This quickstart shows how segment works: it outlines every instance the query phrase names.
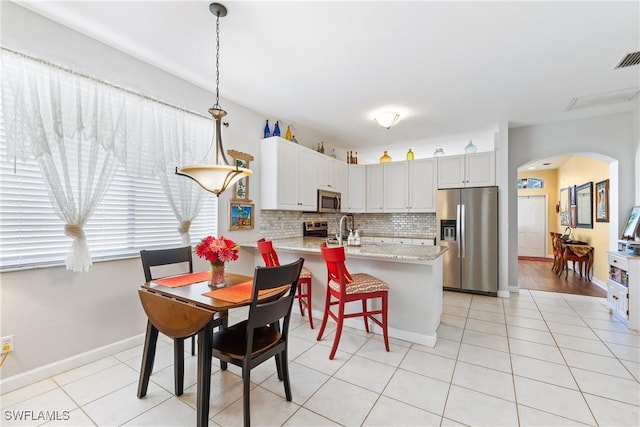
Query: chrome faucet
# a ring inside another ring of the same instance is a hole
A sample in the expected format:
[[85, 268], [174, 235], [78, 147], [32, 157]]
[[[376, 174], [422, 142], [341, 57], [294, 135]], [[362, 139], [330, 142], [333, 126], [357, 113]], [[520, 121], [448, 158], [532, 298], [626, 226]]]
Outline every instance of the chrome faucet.
[[343, 245], [343, 223], [345, 219], [349, 218], [351, 221], [351, 230], [354, 229], [354, 218], [352, 214], [347, 214], [340, 217], [338, 225], [338, 232], [336, 235], [337, 240], [339, 245]]

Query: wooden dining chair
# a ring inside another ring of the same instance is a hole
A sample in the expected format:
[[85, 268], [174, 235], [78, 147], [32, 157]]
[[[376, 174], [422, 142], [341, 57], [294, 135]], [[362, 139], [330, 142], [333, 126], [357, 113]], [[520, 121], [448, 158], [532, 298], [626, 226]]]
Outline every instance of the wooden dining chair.
[[[363, 317], [366, 332], [369, 332], [368, 320], [371, 320], [382, 328], [386, 352], [389, 352], [388, 331], [388, 285], [383, 281], [366, 273], [360, 273], [350, 274], [345, 264], [345, 254], [343, 246], [327, 247], [325, 243], [321, 243], [321, 253], [327, 267], [327, 287], [324, 314], [317, 340], [321, 340], [329, 316], [337, 322], [337, 327], [329, 359], [333, 359], [338, 347], [345, 318]], [[345, 314], [345, 303], [358, 301], [362, 302], [362, 312]], [[381, 310], [370, 310], [367, 306], [368, 300], [381, 298]], [[331, 312], [331, 306], [338, 305], [337, 313]], [[381, 315], [381, 320], [377, 319], [374, 315]]]
[[[253, 283], [252, 297], [247, 320], [225, 328], [213, 334], [212, 355], [224, 362], [230, 363], [242, 368], [243, 388], [243, 414], [245, 426], [250, 426], [250, 373], [252, 369], [273, 357], [276, 361], [278, 377], [284, 384], [286, 400], [291, 401], [292, 397], [288, 369], [288, 335], [292, 305], [294, 300], [301, 270], [304, 260], [301, 258], [293, 263], [274, 267], [255, 267]], [[260, 301], [259, 294], [273, 292], [285, 286], [286, 290], [278, 296]]]
[[554, 259], [552, 269], [553, 273], [559, 274], [562, 267], [563, 259], [562, 249], [560, 239], [563, 234], [555, 232], [550, 232], [551, 241], [552, 247], [552, 251]]
[[[303, 267], [301, 272], [296, 295], [299, 304], [301, 315], [304, 316], [304, 309], [307, 309], [310, 327], [312, 329], [314, 328], [313, 324], [312, 309], [312, 275], [311, 271], [304, 267]], [[269, 267], [278, 266], [280, 265], [277, 253], [273, 247], [272, 241], [268, 241], [262, 238], [257, 241], [257, 247], [264, 260], [265, 266]]]
[[[181, 273], [193, 273], [193, 263], [191, 246], [157, 250], [141, 250], [140, 254], [146, 283], [160, 277], [151, 273], [153, 267], [174, 266], [183, 265], [181, 269]], [[190, 337], [172, 337], [174, 342], [174, 381], [175, 393], [178, 397], [183, 394], [184, 382], [184, 339]], [[149, 378], [153, 368], [153, 357], [150, 364], [145, 363], [146, 358], [143, 357], [143, 365], [141, 369], [139, 386], [144, 388], [145, 393]], [[226, 326], [227, 318], [225, 314], [221, 313], [214, 326]], [[191, 349], [192, 355], [195, 355], [195, 336], [191, 336], [192, 344]], [[148, 321], [147, 330], [153, 326]]]

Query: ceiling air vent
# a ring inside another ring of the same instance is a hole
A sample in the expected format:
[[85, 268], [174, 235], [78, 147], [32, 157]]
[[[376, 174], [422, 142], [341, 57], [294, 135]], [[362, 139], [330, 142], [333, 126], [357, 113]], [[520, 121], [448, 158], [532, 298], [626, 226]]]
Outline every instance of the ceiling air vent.
[[616, 66], [614, 69], [625, 68], [625, 67], [634, 66], [640, 64], [640, 52], [633, 52], [625, 55]]

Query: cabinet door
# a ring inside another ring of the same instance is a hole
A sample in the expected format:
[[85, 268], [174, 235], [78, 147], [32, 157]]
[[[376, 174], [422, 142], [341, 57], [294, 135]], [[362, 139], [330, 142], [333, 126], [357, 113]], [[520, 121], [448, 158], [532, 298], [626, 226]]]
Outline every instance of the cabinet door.
[[278, 208], [284, 210], [301, 210], [299, 202], [298, 184], [299, 180], [298, 174], [299, 154], [298, 146], [283, 140], [277, 144], [278, 156], [277, 178], [278, 196]]
[[438, 188], [458, 188], [464, 186], [465, 176], [465, 155], [457, 155], [453, 156], [439, 157], [438, 160], [437, 170], [438, 176]]
[[328, 159], [328, 180], [330, 189], [339, 193], [343, 194], [343, 198], [348, 190], [348, 166], [346, 163], [330, 158], [332, 159]]
[[400, 161], [400, 162], [383, 163], [383, 202], [384, 212], [407, 212], [408, 208], [408, 170], [409, 166], [408, 161]]
[[315, 211], [317, 207], [317, 177], [316, 175], [318, 158], [314, 152], [304, 147], [299, 147], [297, 164], [290, 169], [295, 170], [297, 175], [294, 180], [298, 183], [297, 193], [298, 203], [298, 210], [311, 211]]
[[466, 167], [466, 174], [465, 183], [467, 187], [491, 186], [495, 184], [495, 152], [480, 152], [482, 153], [467, 154], [465, 159]]
[[346, 196], [346, 204], [344, 204], [345, 200], [345, 196], [343, 192], [343, 210], [347, 212], [358, 213], [365, 212], [366, 208], [365, 201], [365, 197], [367, 189], [366, 186], [366, 167], [363, 165], [348, 165], [348, 190]]
[[373, 164], [371, 165], [366, 165], [366, 212], [383, 212], [383, 177], [382, 164]]
[[436, 172], [435, 161], [432, 159], [422, 159], [409, 162], [409, 202], [408, 204], [410, 212], [435, 212], [436, 188]]
[[323, 154], [317, 153], [313, 153], [314, 155], [317, 168], [317, 187], [322, 189], [333, 190], [330, 188], [329, 167], [329, 158]]

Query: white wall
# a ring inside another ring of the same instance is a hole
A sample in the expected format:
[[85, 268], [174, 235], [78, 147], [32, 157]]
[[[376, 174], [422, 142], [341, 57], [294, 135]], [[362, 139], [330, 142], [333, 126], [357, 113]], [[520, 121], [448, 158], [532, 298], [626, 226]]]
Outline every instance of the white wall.
[[[3, 393], [10, 386], [19, 386], [21, 381], [33, 381], [33, 377], [23, 379], [20, 375], [40, 368], [41, 375], [52, 374], [50, 364], [132, 337], [139, 340], [146, 327], [146, 317], [141, 307], [136, 291], [144, 279], [139, 258], [95, 263], [88, 273], [73, 273], [59, 267], [0, 273], [0, 324], [2, 336], [11, 334], [15, 336], [16, 351], [10, 353], [0, 373], [2, 379], [13, 377], [9, 384], [3, 381]], [[134, 90], [138, 92], [206, 115], [215, 98], [213, 94], [40, 16], [9, 2], [2, 2], [2, 46], [57, 63]], [[229, 128], [223, 128], [224, 149], [233, 149], [251, 154], [257, 159], [250, 165], [254, 173], [250, 179], [250, 198], [259, 205], [259, 145], [264, 125], [265, 116], [223, 99], [220, 103], [228, 112]], [[228, 231], [228, 193], [219, 198], [219, 233], [238, 241], [256, 241], [259, 237], [259, 224], [253, 230]], [[229, 265], [229, 271], [252, 275], [254, 257], [241, 255], [241, 259]], [[322, 141], [323, 137], [296, 126], [298, 138], [302, 141]], [[196, 258], [196, 266], [203, 270], [209, 267], [202, 261]], [[260, 222], [260, 212], [256, 211], [256, 224]], [[204, 236], [191, 236], [194, 242]], [[224, 95], [224, 86], [222, 81], [220, 90]]]
[[[479, 152], [488, 151], [494, 151], [494, 135], [498, 130], [498, 124], [494, 123], [486, 126], [487, 127], [471, 130], [463, 134], [442, 135], [438, 137], [412, 141], [398, 144], [394, 139], [393, 145], [372, 147], [358, 151], [358, 163], [363, 164], [377, 164], [385, 149], [391, 157], [393, 161], [405, 160], [407, 151], [411, 148], [414, 153], [416, 159], [433, 157], [433, 154], [437, 146], [443, 147], [446, 155], [464, 154], [464, 149], [471, 139]], [[401, 130], [397, 128], [392, 128], [388, 130], [380, 127], [380, 132], [387, 132], [391, 135]]]

